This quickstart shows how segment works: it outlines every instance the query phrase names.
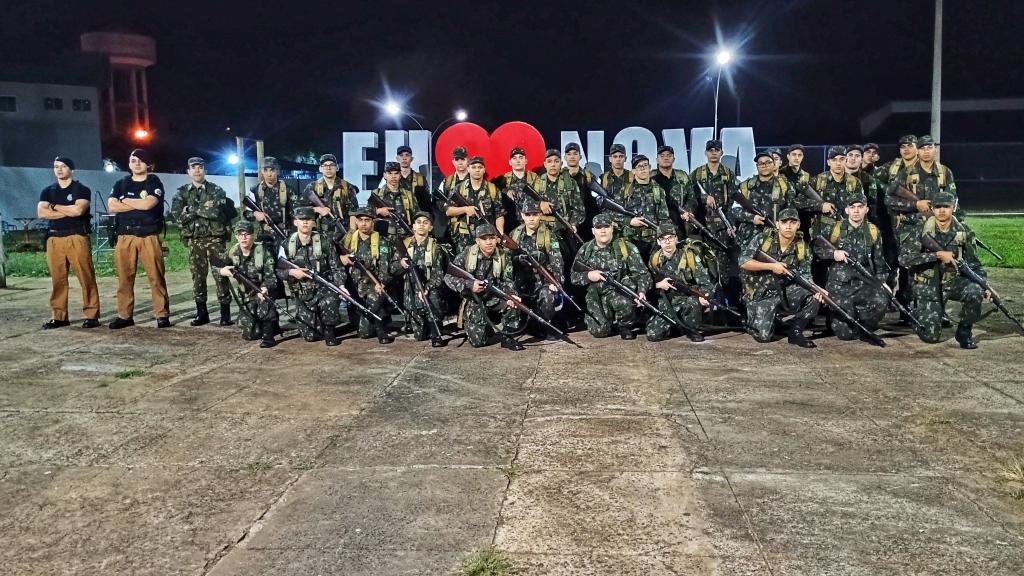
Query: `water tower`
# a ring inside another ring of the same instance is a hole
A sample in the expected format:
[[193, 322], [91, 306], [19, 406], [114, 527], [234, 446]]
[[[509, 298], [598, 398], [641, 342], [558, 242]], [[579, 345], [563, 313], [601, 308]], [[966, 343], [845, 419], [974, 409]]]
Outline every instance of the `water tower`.
[[146, 68], [156, 63], [156, 47], [154, 38], [136, 34], [117, 32], [89, 32], [81, 35], [81, 47], [83, 52], [99, 53], [107, 57], [109, 64], [107, 86], [101, 91], [102, 137], [127, 136], [138, 140], [147, 138], [150, 130]]

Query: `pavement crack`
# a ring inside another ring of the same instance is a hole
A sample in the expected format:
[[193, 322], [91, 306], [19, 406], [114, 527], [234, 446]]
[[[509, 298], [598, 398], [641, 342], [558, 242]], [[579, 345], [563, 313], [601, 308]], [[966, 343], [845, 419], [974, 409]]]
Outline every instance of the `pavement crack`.
[[1000, 529], [1008, 535], [1018, 540], [1024, 540], [1024, 536], [1015, 532], [994, 517], [977, 501], [973, 498], [964, 490], [954, 482], [950, 482], [950, 486], [954, 491], [958, 493], [974, 506], [982, 514], [995, 524], [1000, 527]]

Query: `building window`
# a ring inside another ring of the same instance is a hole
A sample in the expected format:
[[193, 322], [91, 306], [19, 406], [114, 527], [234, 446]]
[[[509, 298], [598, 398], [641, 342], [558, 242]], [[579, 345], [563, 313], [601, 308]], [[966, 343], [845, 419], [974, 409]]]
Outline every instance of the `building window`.
[[17, 112], [17, 100], [15, 96], [0, 96], [0, 112]]
[[63, 110], [63, 98], [44, 98], [44, 108], [47, 110], [52, 110], [56, 111]]
[[91, 112], [91, 101], [87, 99], [73, 99], [73, 110], [83, 112]]

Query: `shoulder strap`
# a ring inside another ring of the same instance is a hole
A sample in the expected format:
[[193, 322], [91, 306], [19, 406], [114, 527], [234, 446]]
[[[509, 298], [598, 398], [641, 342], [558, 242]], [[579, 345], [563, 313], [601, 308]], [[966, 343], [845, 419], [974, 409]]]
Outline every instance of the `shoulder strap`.
[[833, 245], [835, 245], [839, 239], [841, 235], [841, 230], [842, 220], [836, 222], [831, 233], [830, 240]]
[[287, 246], [286, 250], [290, 260], [291, 259], [294, 258], [297, 250], [297, 239], [298, 233], [293, 233], [289, 238], [287, 242]]
[[618, 242], [620, 252], [623, 262], [627, 262], [629, 256], [627, 247], [624, 239], [619, 237]]
[[870, 235], [871, 243], [873, 244], [877, 242], [879, 237], [879, 228], [874, 224], [870, 222], [867, 222], [869, 237]]

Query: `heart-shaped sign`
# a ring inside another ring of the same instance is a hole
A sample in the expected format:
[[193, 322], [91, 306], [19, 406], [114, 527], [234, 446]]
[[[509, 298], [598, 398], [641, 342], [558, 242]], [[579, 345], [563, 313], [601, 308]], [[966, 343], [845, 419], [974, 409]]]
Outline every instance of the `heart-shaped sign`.
[[527, 169], [532, 170], [543, 165], [545, 146], [543, 138], [538, 130], [525, 122], [513, 121], [501, 125], [490, 135], [479, 125], [467, 122], [452, 125], [441, 133], [436, 141], [434, 150], [436, 163], [445, 176], [452, 174], [455, 170], [450, 158], [454, 148], [461, 146], [466, 148], [470, 157], [477, 155], [483, 156], [488, 175], [492, 177], [502, 174], [510, 170], [508, 162], [511, 150], [516, 147], [524, 148], [527, 159]]

